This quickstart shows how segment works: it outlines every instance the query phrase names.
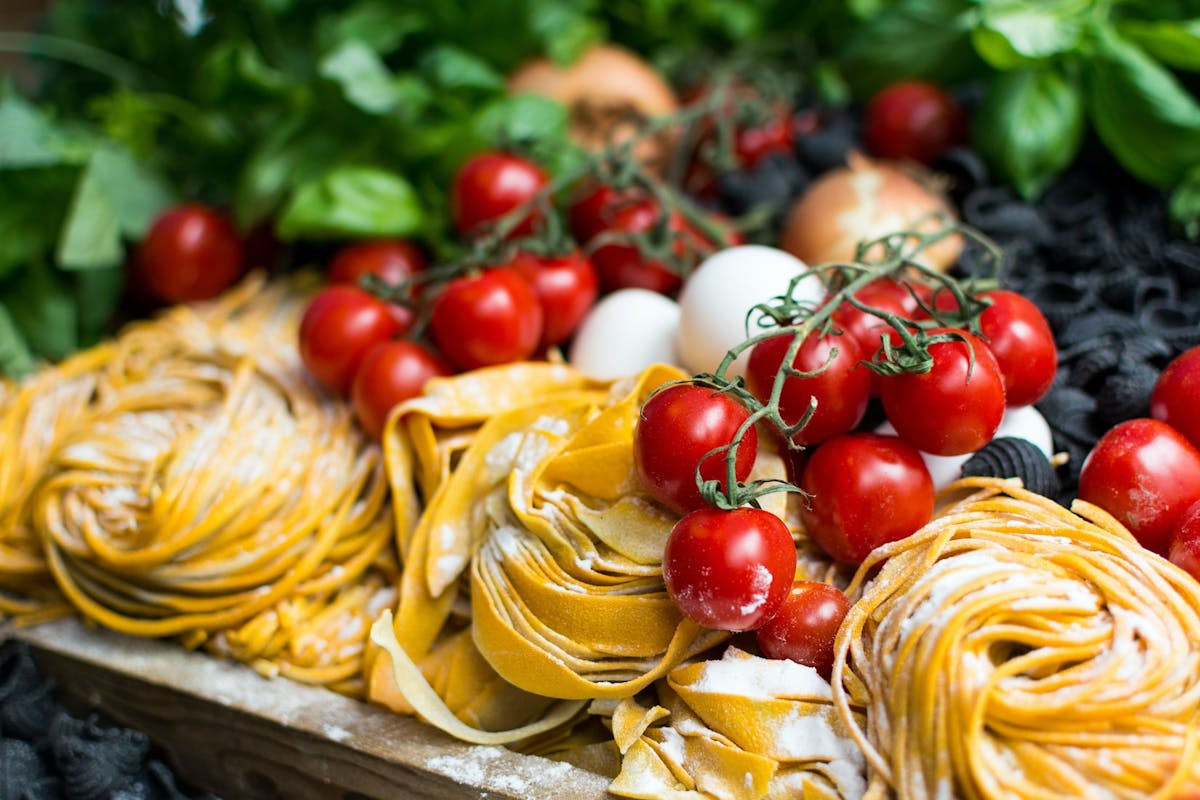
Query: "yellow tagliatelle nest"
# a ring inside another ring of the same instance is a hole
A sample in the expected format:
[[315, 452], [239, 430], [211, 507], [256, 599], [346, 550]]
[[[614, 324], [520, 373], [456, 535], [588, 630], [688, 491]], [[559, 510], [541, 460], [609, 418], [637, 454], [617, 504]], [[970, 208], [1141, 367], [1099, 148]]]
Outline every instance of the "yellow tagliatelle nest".
[[[413, 710], [459, 737], [480, 742], [514, 741], [549, 729], [581, 711], [587, 700], [630, 696], [727, 634], [703, 630], [683, 617], [667, 595], [661, 579], [661, 552], [675, 518], [641, 492], [633, 467], [632, 434], [642, 402], [655, 387], [682, 375], [669, 367], [646, 371], [637, 381], [608, 387], [563, 366], [525, 363], [432, 382], [427, 396], [400, 407], [384, 436], [393, 487], [422, 486], [428, 497], [423, 513], [401, 545], [406, 564], [396, 614], [377, 625], [375, 640], [388, 651], [371, 672], [371, 697], [398, 710]], [[468, 627], [471, 634], [462, 640], [476, 649], [474, 682], [509, 693], [518, 689], [527, 698], [504, 715], [499, 701], [466, 711], [424, 682], [418, 663], [430, 683], [462, 681], [463, 673], [441, 674], [428, 663], [445, 639]], [[484, 731], [502, 724], [512, 730]]]
[[[1053, 502], [998, 480], [976, 479], [962, 483], [979, 491], [949, 509], [912, 537], [880, 548], [864, 563], [849, 590], [855, 603], [839, 634], [834, 675], [835, 700], [869, 761], [871, 778], [869, 797], [934, 798], [1171, 798], [1200, 789], [1200, 585], [1176, 567], [1144, 549], [1105, 512], [1080, 502], [1073, 513]], [[854, 708], [866, 708], [867, 725], [857, 725]]]
[[133, 325], [112, 342], [50, 370], [19, 389], [1, 421], [15, 441], [33, 438], [26, 471], [5, 481], [4, 507], [12, 549], [26, 556], [27, 564], [6, 556], [0, 570], [9, 586], [19, 573], [48, 572], [73, 607], [104, 626], [139, 636], [173, 636], [240, 659], [268, 674], [280, 674], [353, 692], [361, 691], [363, 651], [370, 622], [394, 597], [393, 519], [380, 451], [359, 434], [347, 409], [318, 389], [297, 360], [295, 341], [305, 295], [283, 285], [267, 287], [253, 279], [218, 302], [197, 308], [178, 307], [156, 320]]

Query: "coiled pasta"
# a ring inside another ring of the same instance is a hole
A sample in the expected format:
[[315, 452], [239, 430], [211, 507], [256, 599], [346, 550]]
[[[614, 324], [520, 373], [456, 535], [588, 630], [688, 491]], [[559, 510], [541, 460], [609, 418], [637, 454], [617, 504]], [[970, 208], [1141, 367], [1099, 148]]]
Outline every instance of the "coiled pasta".
[[[92, 352], [77, 377], [64, 383], [61, 367], [21, 392], [33, 392], [28, 403], [60, 422], [36, 469], [22, 475], [28, 486], [12, 493], [16, 530], [33, 531], [49, 574], [73, 608], [106, 627], [138, 636], [173, 637], [246, 661], [262, 671], [361, 693], [363, 655], [368, 629], [379, 609], [393, 600], [397, 566], [394, 544], [394, 521], [380, 450], [359, 433], [348, 410], [318, 389], [299, 364], [294, 343], [305, 296], [288, 285], [251, 280], [213, 304], [197, 308], [177, 307], [155, 320], [132, 325], [115, 340]], [[13, 572], [14, 562], [6, 558], [4, 572]]]
[[[978, 489], [913, 536], [879, 549], [862, 565], [849, 589], [855, 603], [838, 637], [833, 685], [843, 721], [851, 728], [871, 767], [870, 797], [933, 798], [1172, 798], [1200, 786], [1200, 585], [1176, 567], [1144, 549], [1112, 518], [1095, 507], [1077, 501], [1074, 512], [1004, 481], [980, 478], [959, 485]], [[866, 708], [866, 727], [855, 724], [852, 708]]]

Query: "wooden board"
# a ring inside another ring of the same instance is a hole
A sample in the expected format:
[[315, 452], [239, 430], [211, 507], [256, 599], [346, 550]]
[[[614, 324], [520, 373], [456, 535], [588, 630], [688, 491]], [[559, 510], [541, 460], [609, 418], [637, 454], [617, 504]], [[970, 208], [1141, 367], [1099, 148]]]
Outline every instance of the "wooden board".
[[418, 721], [317, 688], [281, 679], [266, 679], [243, 665], [184, 649], [170, 642], [138, 639], [86, 626], [78, 619], [66, 619], [27, 629], [0, 629], [0, 639], [11, 635], [29, 642], [45, 674], [54, 678], [65, 698], [144, 732], [164, 750], [180, 777], [192, 785], [228, 798], [397, 798], [595, 800], [606, 798], [607, 778], [569, 764], [515, 753], [502, 748], [465, 745]]

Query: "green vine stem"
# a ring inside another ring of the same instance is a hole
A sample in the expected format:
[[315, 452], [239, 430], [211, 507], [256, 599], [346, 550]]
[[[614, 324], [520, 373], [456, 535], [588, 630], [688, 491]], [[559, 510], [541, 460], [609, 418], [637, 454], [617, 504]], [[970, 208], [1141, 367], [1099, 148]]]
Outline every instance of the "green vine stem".
[[[788, 379], [813, 377], [824, 371], [837, 356], [836, 345], [823, 365], [811, 371], [798, 371], [791, 365], [805, 339], [812, 334], [841, 333], [834, 328], [832, 314], [845, 303], [879, 318], [898, 334], [902, 344], [893, 346], [889, 336], [881, 336], [881, 346], [864, 365], [882, 375], [929, 372], [934, 362], [928, 348], [935, 343], [953, 340], [969, 341], [956, 332], [933, 332], [937, 328], [954, 327], [979, 332], [979, 316], [990, 304], [974, 294], [997, 284], [1002, 253], [983, 233], [938, 214], [939, 228], [923, 232], [924, 224], [860, 244], [853, 263], [834, 263], [811, 268], [792, 278], [785, 294], [753, 307], [746, 317], [747, 338], [728, 351], [715, 372], [695, 375], [690, 382], [730, 395], [750, 412], [730, 444], [713, 449], [702, 461], [723, 453], [725, 468], [725, 482], [703, 479], [697, 466], [696, 479], [702, 498], [722, 510], [756, 503], [759, 497], [784, 490], [804, 494], [798, 486], [779, 480], [741, 482], [736, 479], [737, 452], [749, 430], [763, 421], [778, 431], [789, 450], [803, 449], [793, 438], [808, 424], [818, 405], [814, 397], [803, 415], [791, 424], [782, 418], [779, 403]], [[962, 236], [982, 247], [991, 272], [987, 278], [958, 280], [923, 265], [918, 258], [921, 252], [950, 236]], [[784, 334], [792, 337], [764, 404], [746, 389], [742, 378], [728, 375], [735, 360], [761, 342]], [[854, 295], [867, 284], [884, 276], [900, 280], [913, 295], [928, 318], [910, 319], [863, 303]], [[800, 284], [816, 275], [831, 291], [819, 304], [795, 299]], [[946, 291], [955, 301], [954, 311], [938, 310], [937, 296]], [[926, 302], [916, 287], [929, 288], [932, 301]], [[751, 335], [750, 326], [756, 317], [761, 331]]]

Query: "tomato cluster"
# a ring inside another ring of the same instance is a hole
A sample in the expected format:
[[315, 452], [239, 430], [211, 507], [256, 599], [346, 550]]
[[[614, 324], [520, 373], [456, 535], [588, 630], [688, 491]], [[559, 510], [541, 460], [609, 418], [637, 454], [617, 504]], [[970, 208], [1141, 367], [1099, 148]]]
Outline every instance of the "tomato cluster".
[[1101, 438], [1084, 462], [1079, 482], [1079, 497], [1106, 510], [1124, 524], [1144, 547], [1167, 557], [1200, 581], [1200, 428], [1196, 412], [1200, 399], [1200, 347], [1195, 347], [1176, 357], [1161, 374], [1151, 394], [1151, 418], [1138, 418], [1118, 424]]

